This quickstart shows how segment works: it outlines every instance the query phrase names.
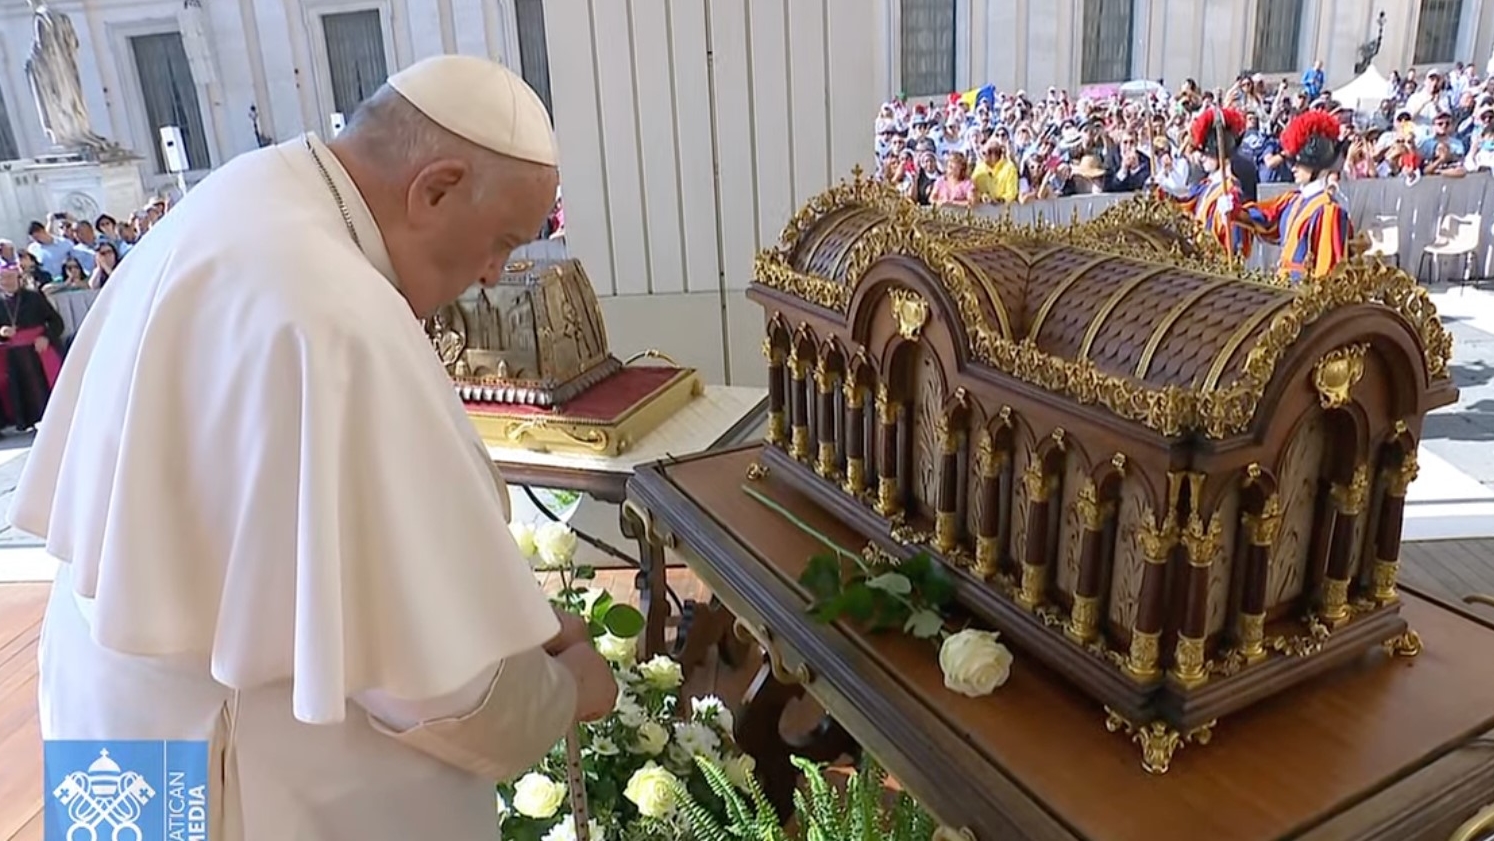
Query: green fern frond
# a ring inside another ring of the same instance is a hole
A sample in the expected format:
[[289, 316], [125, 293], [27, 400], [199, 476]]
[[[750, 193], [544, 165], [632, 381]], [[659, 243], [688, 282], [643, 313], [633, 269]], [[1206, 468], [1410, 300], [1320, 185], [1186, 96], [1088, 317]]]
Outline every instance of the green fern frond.
[[692, 797], [684, 785], [676, 782], [677, 807], [683, 815], [695, 841], [734, 841], [731, 833], [719, 823], [713, 814]]
[[800, 818], [806, 823], [806, 828], [817, 827], [831, 838], [849, 840], [844, 814], [836, 792], [824, 777], [823, 766], [801, 757], [791, 757], [791, 762], [803, 773], [808, 794], [808, 810], [801, 811]]
[[723, 802], [728, 818], [737, 834], [742, 830], [750, 830], [755, 822], [747, 804], [741, 797], [721, 766], [708, 758], [696, 756], [695, 761], [712, 792]]

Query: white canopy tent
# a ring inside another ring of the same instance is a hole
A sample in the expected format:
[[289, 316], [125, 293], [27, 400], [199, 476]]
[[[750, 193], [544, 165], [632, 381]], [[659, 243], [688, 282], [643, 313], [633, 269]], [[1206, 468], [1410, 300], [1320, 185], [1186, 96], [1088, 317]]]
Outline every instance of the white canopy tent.
[[1376, 111], [1384, 99], [1388, 98], [1390, 85], [1389, 80], [1372, 65], [1364, 73], [1345, 85], [1331, 92], [1333, 99], [1342, 104], [1353, 108], [1356, 112], [1368, 114]]

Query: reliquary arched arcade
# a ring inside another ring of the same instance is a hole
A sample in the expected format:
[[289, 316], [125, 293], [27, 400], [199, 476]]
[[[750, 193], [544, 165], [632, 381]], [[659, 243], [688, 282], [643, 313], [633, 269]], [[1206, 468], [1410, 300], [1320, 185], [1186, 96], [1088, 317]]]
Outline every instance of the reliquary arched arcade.
[[1085, 224], [1026, 226], [915, 207], [858, 175], [796, 213], [776, 247], [758, 255], [750, 297], [765, 308], [771, 410], [765, 461], [895, 555], [927, 550], [954, 570], [962, 604], [1105, 705], [1109, 727], [1135, 736], [1150, 771], [1163, 771], [1177, 746], [1207, 739], [1215, 720], [1377, 647], [1408, 655], [1420, 645], [1400, 616], [1395, 586], [1405, 494], [1416, 473], [1416, 445], [1425, 413], [1456, 398], [1448, 373], [1449, 341], [1425, 292], [1407, 274], [1358, 256], [1318, 283], [1290, 289], [1233, 262], [1185, 216], [1154, 200], [1137, 198]]

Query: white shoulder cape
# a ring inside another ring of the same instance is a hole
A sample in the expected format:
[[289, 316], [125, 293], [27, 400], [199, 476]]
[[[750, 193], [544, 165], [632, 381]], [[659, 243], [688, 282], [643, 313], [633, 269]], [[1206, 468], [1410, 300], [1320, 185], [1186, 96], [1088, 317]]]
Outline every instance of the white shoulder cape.
[[295, 718], [310, 723], [342, 721], [347, 697], [371, 689], [414, 701], [453, 693], [505, 657], [540, 646], [559, 630], [553, 613], [508, 532], [503, 498], [484, 449], [404, 299], [352, 243], [337, 209], [299, 142], [243, 155], [201, 184], [133, 249], [98, 300], [72, 346], [10, 509], [14, 526], [44, 538], [50, 554], [72, 565], [75, 590], [92, 601], [92, 632], [100, 645], [137, 656], [208, 655], [215, 680], [239, 690], [292, 680]]

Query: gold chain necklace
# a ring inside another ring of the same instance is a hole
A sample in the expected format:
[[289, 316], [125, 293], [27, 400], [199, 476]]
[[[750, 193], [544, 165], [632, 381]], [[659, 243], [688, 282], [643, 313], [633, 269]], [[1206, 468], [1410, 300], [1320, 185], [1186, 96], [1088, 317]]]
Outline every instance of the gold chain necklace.
[[303, 136], [304, 143], [322, 177], [324, 183], [335, 200], [348, 232], [355, 245], [362, 251], [361, 242], [347, 205], [342, 196], [337, 186], [313, 145], [310, 134]]

